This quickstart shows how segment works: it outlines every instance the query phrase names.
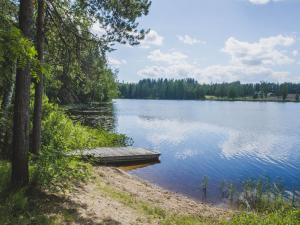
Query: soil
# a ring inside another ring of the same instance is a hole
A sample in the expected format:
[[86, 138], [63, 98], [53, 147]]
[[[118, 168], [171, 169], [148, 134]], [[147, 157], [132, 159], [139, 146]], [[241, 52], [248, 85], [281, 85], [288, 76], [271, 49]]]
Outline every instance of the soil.
[[82, 220], [87, 224], [126, 225], [137, 224], [143, 224], [148, 225], [160, 224], [160, 217], [152, 212], [148, 212], [150, 208], [159, 209], [169, 215], [182, 215], [195, 216], [214, 220], [227, 219], [232, 215], [232, 211], [228, 209], [224, 209], [196, 201], [180, 194], [171, 192], [129, 174], [122, 169], [110, 167], [94, 167], [94, 174], [92, 179], [88, 182], [84, 184], [78, 185], [74, 191], [68, 193], [66, 197], [70, 200], [71, 204], [69, 207], [72, 207], [72, 204], [77, 206], [77, 218], [81, 218], [74, 224], [82, 224]]

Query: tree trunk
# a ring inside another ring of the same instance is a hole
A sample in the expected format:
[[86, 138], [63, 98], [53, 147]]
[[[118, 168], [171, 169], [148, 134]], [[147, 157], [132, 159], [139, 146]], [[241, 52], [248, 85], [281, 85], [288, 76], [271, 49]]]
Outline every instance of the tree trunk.
[[[40, 149], [41, 145], [41, 127], [42, 111], [42, 107], [43, 85], [43, 75], [41, 71], [39, 74], [39, 79], [35, 84], [35, 96], [34, 109], [33, 122], [32, 143], [32, 147], [31, 149], [33, 154], [39, 154]], [[45, 9], [45, 4], [44, 0], [38, 0], [38, 10], [36, 28], [37, 26], [37, 35], [36, 46], [38, 54], [38, 58], [41, 64], [42, 65], [44, 61], [44, 31]]]
[[[11, 180], [12, 186], [16, 188], [26, 186], [29, 182], [28, 159], [29, 139], [29, 112], [30, 90], [30, 83], [31, 79], [30, 72], [30, 65], [28, 65], [23, 68], [17, 68], [16, 79], [15, 95], [14, 108], [14, 116], [13, 137], [12, 160], [12, 171]], [[19, 27], [25, 37], [32, 40], [33, 10], [33, 0], [20, 0], [19, 19]]]

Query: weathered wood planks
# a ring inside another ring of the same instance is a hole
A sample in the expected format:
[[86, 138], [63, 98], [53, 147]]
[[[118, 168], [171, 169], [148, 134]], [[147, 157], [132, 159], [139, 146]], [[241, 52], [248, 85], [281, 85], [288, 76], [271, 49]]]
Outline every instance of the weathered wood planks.
[[93, 160], [103, 164], [111, 164], [130, 163], [147, 162], [158, 161], [159, 159], [160, 153], [148, 150], [143, 148], [131, 147], [103, 147], [99, 148], [89, 150], [77, 151], [71, 154], [81, 156], [84, 158], [92, 158]]

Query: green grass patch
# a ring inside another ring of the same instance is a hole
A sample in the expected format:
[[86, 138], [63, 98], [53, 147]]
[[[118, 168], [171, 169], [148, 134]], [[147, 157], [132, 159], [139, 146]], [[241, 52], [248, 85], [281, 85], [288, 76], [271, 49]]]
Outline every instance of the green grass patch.
[[122, 203], [127, 206], [132, 208], [141, 213], [149, 217], [150, 220], [155, 219], [159, 220], [159, 223], [163, 225], [209, 225], [220, 224], [216, 220], [205, 218], [198, 216], [194, 216], [181, 214], [177, 214], [171, 213], [166, 210], [154, 205], [152, 203], [138, 199], [133, 195], [127, 192], [118, 190], [108, 185], [99, 182], [97, 185], [98, 189], [109, 197], [117, 201]]
[[265, 214], [263, 213], [256, 213], [252, 212], [246, 213], [248, 212], [243, 212], [235, 216], [234, 217], [230, 222], [224, 223], [224, 225], [299, 225], [300, 221], [300, 209], [292, 209], [288, 210], [277, 210], [273, 212]]

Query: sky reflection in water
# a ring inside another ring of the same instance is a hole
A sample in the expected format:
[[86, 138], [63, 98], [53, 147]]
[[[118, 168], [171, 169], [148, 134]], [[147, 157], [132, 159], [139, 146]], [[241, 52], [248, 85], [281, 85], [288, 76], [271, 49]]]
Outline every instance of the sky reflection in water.
[[209, 177], [208, 199], [215, 202], [219, 200], [220, 193], [219, 186], [222, 181], [229, 181], [237, 184], [248, 178], [257, 178], [261, 176], [268, 176], [273, 180], [281, 178], [289, 189], [300, 185], [300, 153], [299, 149], [300, 143], [300, 122], [299, 118], [300, 104], [288, 103], [283, 104], [277, 103], [231, 102], [187, 101], [126, 100], [115, 100], [114, 105], [116, 116], [116, 130], [133, 138], [135, 146], [144, 147], [162, 152], [161, 163], [131, 171], [132, 173], [169, 189], [200, 199], [201, 195], [200, 182], [204, 175]]

